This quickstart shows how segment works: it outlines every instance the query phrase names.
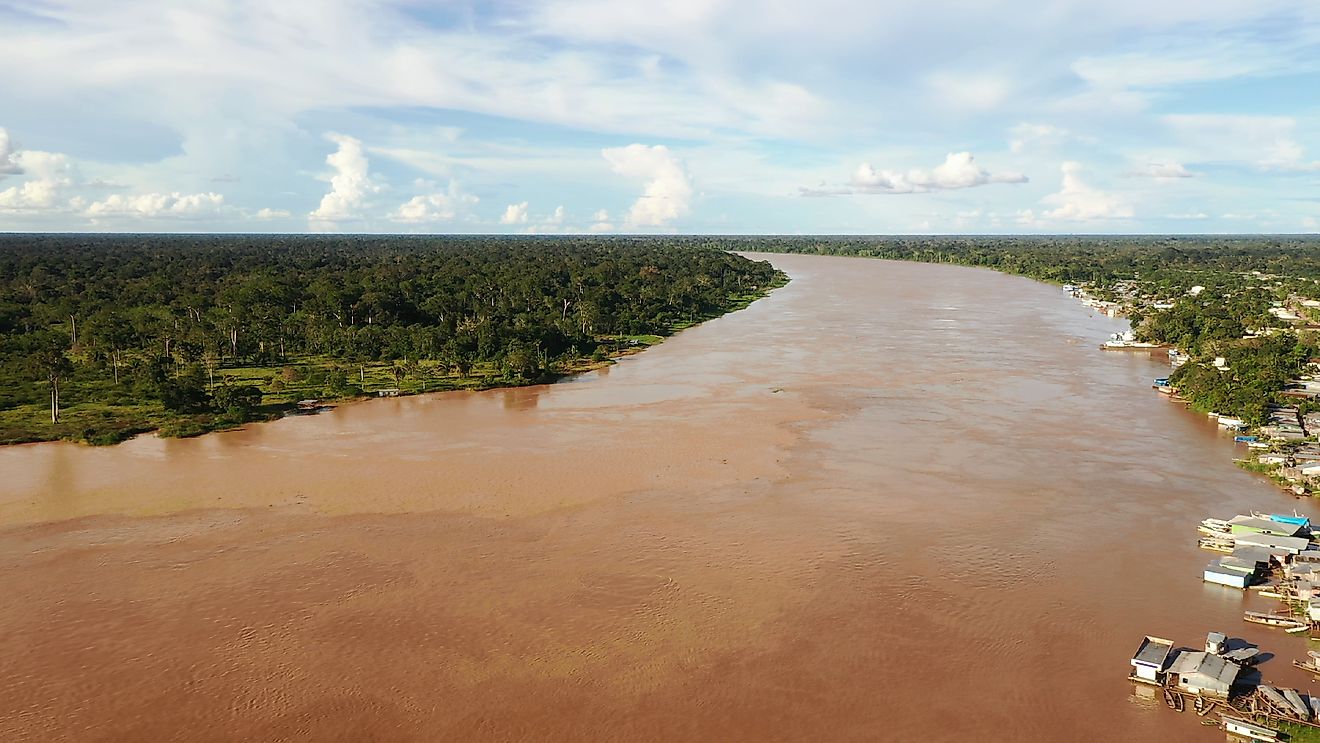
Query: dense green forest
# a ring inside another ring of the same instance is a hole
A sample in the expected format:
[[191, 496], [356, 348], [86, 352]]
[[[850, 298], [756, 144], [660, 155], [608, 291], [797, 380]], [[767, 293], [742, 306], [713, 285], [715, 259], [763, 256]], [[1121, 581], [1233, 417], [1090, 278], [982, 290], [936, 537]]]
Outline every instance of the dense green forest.
[[[1082, 285], [1090, 295], [1122, 305], [1140, 339], [1176, 346], [1193, 358], [1171, 375], [1171, 382], [1195, 408], [1241, 418], [1253, 426], [1262, 423], [1291, 381], [1308, 372], [1309, 361], [1320, 355], [1317, 317], [1303, 317], [1295, 322], [1282, 322], [1270, 316], [1271, 308], [1294, 304], [1302, 298], [1320, 299], [1320, 237], [1291, 235], [1287, 236], [1122, 236], [890, 237], [732, 238], [713, 241], [725, 249], [856, 256], [977, 266], [1062, 284]], [[1212, 363], [1217, 356], [1225, 359], [1222, 369]]]
[[693, 240], [648, 239], [347, 236], [178, 236], [0, 235], [0, 443], [66, 438], [106, 444], [148, 429], [181, 436], [278, 414], [301, 398], [348, 398], [386, 388], [404, 392], [531, 383], [585, 367], [674, 331], [745, 305], [787, 279], [765, 262], [754, 262]]

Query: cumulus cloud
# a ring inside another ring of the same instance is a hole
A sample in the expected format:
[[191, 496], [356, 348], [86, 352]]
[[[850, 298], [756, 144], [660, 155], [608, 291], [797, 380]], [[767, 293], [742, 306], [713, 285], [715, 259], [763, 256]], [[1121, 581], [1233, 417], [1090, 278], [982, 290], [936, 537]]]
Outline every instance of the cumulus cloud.
[[114, 194], [101, 201], [94, 202], [85, 209], [88, 217], [129, 216], [153, 218], [164, 217], [195, 217], [217, 212], [223, 206], [224, 196], [217, 193], [180, 194], [176, 192], [167, 194], [161, 193], [151, 193], [132, 195]]
[[393, 221], [412, 224], [444, 222], [452, 221], [461, 214], [470, 206], [479, 203], [479, 198], [473, 195], [464, 193], [456, 181], [450, 180], [447, 192], [416, 195], [399, 207], [388, 216]]
[[267, 208], [261, 208], [254, 216], [260, 220], [265, 220], [283, 218], [287, 218], [292, 215], [288, 210]]
[[615, 172], [627, 177], [645, 181], [643, 193], [632, 206], [624, 220], [624, 226], [628, 228], [665, 226], [689, 212], [693, 195], [692, 183], [682, 163], [663, 145], [648, 146], [641, 144], [632, 144], [625, 147], [604, 149], [601, 153]]
[[308, 214], [311, 220], [332, 222], [354, 219], [361, 216], [361, 210], [367, 197], [380, 189], [370, 179], [368, 171], [369, 164], [360, 139], [329, 132], [325, 137], [338, 145], [337, 150], [326, 157], [326, 163], [334, 169], [334, 173], [330, 178], [331, 190], [324, 195], [317, 209]]
[[1031, 209], [1019, 213], [1019, 223], [1034, 224], [1041, 222], [1082, 222], [1130, 218], [1135, 215], [1132, 206], [1121, 198], [1094, 188], [1085, 183], [1080, 176], [1082, 166], [1076, 162], [1068, 161], [1061, 164], [1062, 180], [1061, 190], [1042, 199], [1043, 203], [1054, 207], [1037, 216]]
[[553, 225], [562, 225], [565, 219], [565, 208], [560, 204], [554, 211], [547, 220], [547, 223]]
[[528, 213], [529, 203], [525, 201], [520, 203], [508, 205], [500, 219], [500, 223], [508, 225], [521, 224], [528, 222]]
[[24, 171], [19, 164], [8, 131], [4, 128], [0, 126], [0, 176], [16, 174], [20, 174]]
[[880, 194], [907, 194], [960, 189], [995, 183], [1024, 183], [1029, 180], [1024, 174], [1013, 172], [991, 173], [976, 163], [973, 155], [969, 152], [949, 153], [943, 163], [930, 170], [915, 169], [904, 172], [891, 170], [877, 170], [868, 163], [862, 163], [846, 186], [823, 186], [813, 189], [801, 188], [802, 195], [821, 196], [857, 193]]
[[7, 159], [12, 165], [14, 173], [20, 173], [29, 176], [25, 182], [0, 191], [0, 210], [20, 212], [38, 211], [66, 207], [61, 197], [63, 189], [73, 184], [75, 179], [73, 165], [64, 154], [28, 150], [10, 153]]

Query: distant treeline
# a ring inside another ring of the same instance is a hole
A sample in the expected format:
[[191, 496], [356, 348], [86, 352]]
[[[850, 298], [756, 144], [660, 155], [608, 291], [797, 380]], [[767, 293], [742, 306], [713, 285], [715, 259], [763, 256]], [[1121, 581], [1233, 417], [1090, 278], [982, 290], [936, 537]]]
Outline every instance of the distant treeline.
[[1004, 272], [1060, 283], [1092, 282], [1101, 285], [1139, 275], [1155, 281], [1163, 273], [1185, 271], [1235, 272], [1254, 271], [1320, 279], [1320, 235], [1243, 236], [1191, 235], [1167, 236], [1103, 236], [783, 236], [709, 238], [706, 243], [731, 250], [856, 256], [987, 267]]
[[[1316, 236], [1144, 236], [840, 237], [729, 239], [716, 242], [720, 247], [775, 252], [858, 256], [977, 266], [1063, 284], [1086, 284], [1091, 293], [1124, 303], [1140, 339], [1175, 345], [1195, 358], [1170, 376], [1182, 396], [1199, 409], [1236, 416], [1255, 426], [1263, 423], [1289, 382], [1301, 375], [1320, 350], [1316, 332], [1300, 327], [1253, 338], [1249, 333], [1278, 324], [1268, 310], [1297, 296], [1320, 299], [1320, 239]], [[1148, 300], [1156, 298], [1173, 305], [1156, 310]], [[1216, 368], [1210, 359], [1224, 357], [1226, 369]], [[1197, 294], [1187, 292], [1194, 284], [1203, 287]], [[1303, 410], [1319, 407], [1308, 401]]]
[[[167, 413], [188, 414], [229, 411], [237, 417], [261, 404], [262, 390], [229, 388], [218, 370], [239, 365], [279, 367], [309, 357], [331, 367], [332, 393], [354, 393], [344, 370], [369, 363], [429, 361], [428, 369], [464, 377], [477, 366], [515, 382], [539, 379], [573, 360], [601, 354], [601, 340], [613, 336], [662, 334], [740, 306], [784, 278], [774, 268], [687, 239], [345, 236], [176, 236], [0, 235], [0, 416], [0, 428], [23, 417], [13, 411], [96, 403], [122, 408], [101, 415], [119, 420], [127, 407], [158, 406]], [[12, 433], [3, 440], [24, 440], [22, 433]]]

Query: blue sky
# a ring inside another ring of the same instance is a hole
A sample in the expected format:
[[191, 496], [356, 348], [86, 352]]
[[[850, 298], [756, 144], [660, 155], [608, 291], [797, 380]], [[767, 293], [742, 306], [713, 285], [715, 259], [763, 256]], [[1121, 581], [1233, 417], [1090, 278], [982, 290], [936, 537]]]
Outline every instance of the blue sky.
[[836, 233], [1320, 232], [1320, 3], [1222, 0], [953, 0], [942, 1], [767, 0], [533, 0], [478, 2], [323, 0], [316, 2], [0, 1], [0, 230], [218, 231]]

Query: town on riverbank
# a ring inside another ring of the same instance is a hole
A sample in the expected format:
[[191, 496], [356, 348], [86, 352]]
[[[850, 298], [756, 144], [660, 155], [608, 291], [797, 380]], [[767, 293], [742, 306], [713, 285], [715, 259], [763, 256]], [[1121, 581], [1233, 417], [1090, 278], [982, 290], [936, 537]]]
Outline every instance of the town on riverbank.
[[1312, 279], [1298, 280], [1254, 271], [1235, 277], [1239, 290], [1207, 292], [1206, 285], [1164, 285], [1153, 291], [1134, 281], [1117, 282], [1102, 289], [1081, 285], [1065, 285], [1064, 290], [1106, 316], [1130, 318], [1133, 330], [1114, 334], [1099, 345], [1102, 350], [1157, 352], [1170, 363], [1170, 374], [1152, 379], [1152, 387], [1167, 398], [1208, 416], [1248, 452], [1237, 464], [1265, 476], [1297, 496], [1314, 495], [1320, 488], [1320, 361], [1320, 298], [1320, 286]]

